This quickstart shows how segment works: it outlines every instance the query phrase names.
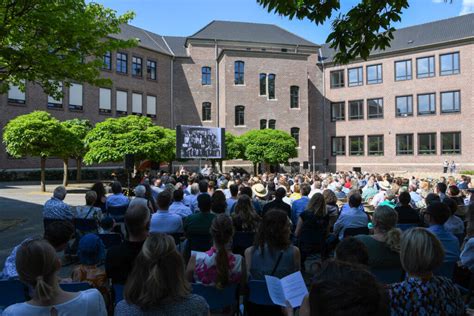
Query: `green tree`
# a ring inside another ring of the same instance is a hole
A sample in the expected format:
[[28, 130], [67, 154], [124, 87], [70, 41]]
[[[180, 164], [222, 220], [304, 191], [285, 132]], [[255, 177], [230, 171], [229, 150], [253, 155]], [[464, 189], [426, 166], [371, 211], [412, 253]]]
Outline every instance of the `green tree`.
[[229, 132], [225, 132], [225, 160], [239, 159], [243, 159], [244, 157], [244, 152], [245, 148], [244, 148], [241, 140], [240, 137], [234, 135]]
[[102, 64], [102, 57], [105, 52], [136, 45], [136, 40], [120, 40], [109, 36], [120, 32], [119, 24], [126, 23], [135, 16], [130, 11], [121, 16], [117, 16], [115, 11], [93, 2], [88, 3], [84, 0], [0, 0], [0, 93], [6, 92], [11, 84], [19, 85], [20, 89], [24, 90], [24, 80], [39, 83], [47, 93], [60, 98], [59, 82], [64, 81], [67, 86], [73, 81], [89, 83], [95, 85], [107, 85], [112, 83], [109, 79], [100, 78], [100, 68]]
[[[395, 29], [392, 24], [401, 20], [402, 10], [409, 6], [408, 0], [384, 0], [368, 1], [364, 0], [350, 9], [347, 13], [339, 15], [332, 23], [332, 31], [325, 42], [331, 43], [331, 47], [337, 50], [334, 60], [337, 63], [345, 64], [358, 57], [367, 59], [371, 51], [379, 49], [383, 50], [390, 45]], [[323, 24], [326, 20], [330, 19], [334, 12], [340, 10], [340, 0], [329, 0], [325, 1], [315, 0], [256, 0], [267, 10], [290, 18], [307, 19], [313, 22], [317, 25]]]
[[48, 113], [43, 111], [36, 111], [31, 113], [19, 116], [9, 121], [3, 131], [3, 141], [6, 147], [7, 153], [14, 157], [20, 157], [27, 156], [40, 157], [41, 161], [41, 190], [45, 193], [45, 172], [46, 158], [58, 155], [58, 142], [62, 135], [64, 130], [59, 121]]
[[245, 159], [251, 161], [254, 165], [254, 172], [256, 173], [257, 164], [262, 162], [269, 164], [287, 163], [289, 159], [297, 157], [297, 151], [296, 149], [297, 145], [295, 139], [288, 133], [280, 130], [266, 129], [261, 130], [251, 130], [240, 136], [240, 138], [245, 149], [244, 154]]
[[69, 157], [76, 160], [77, 171], [76, 180], [81, 181], [81, 170], [83, 157], [87, 151], [84, 141], [87, 134], [92, 128], [91, 124], [88, 120], [76, 118], [62, 122], [61, 123], [64, 129], [62, 140], [63, 145], [61, 156], [63, 160], [64, 171], [63, 184], [66, 187], [68, 183], [68, 165]]
[[123, 161], [125, 154], [134, 154], [136, 167], [143, 160], [147, 159], [155, 161], [170, 161], [175, 155], [175, 136], [174, 132], [165, 128], [153, 125], [150, 118], [131, 115], [126, 117], [116, 118], [110, 118], [102, 122], [96, 124], [94, 128], [86, 135], [85, 142], [88, 150], [84, 157], [85, 164], [112, 162], [118, 162]]

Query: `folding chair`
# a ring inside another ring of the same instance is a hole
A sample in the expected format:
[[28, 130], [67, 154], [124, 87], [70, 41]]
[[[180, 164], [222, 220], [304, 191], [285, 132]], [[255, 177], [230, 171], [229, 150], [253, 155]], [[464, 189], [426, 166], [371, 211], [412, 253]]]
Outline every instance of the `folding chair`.
[[249, 247], [253, 245], [255, 234], [254, 232], [235, 232], [233, 239], [232, 252], [236, 254], [244, 255], [245, 250]]
[[50, 225], [51, 223], [58, 222], [64, 222], [68, 221], [71, 222], [73, 221], [62, 219], [58, 219], [44, 218], [43, 221], [44, 228], [46, 231], [46, 227]]
[[114, 218], [115, 222], [119, 223], [123, 223], [124, 221], [124, 216], [128, 208], [128, 203], [127, 205], [117, 206], [108, 206], [107, 209], [107, 214]]
[[233, 311], [238, 310], [239, 297], [238, 290], [238, 286], [235, 284], [230, 285], [223, 289], [218, 289], [213, 286], [206, 286], [202, 284], [192, 283], [192, 289], [193, 293], [201, 296], [205, 298], [209, 306], [211, 313], [214, 311], [220, 311], [228, 307], [231, 307]]
[[369, 234], [369, 230], [368, 227], [359, 227], [355, 228], [346, 228], [344, 231], [344, 238], [351, 236], [362, 235], [367, 235]]
[[84, 233], [96, 232], [98, 229], [98, 224], [96, 220], [94, 219], [74, 218], [73, 223], [75, 227], [76, 230], [81, 232]]
[[398, 268], [372, 268], [374, 269], [370, 269], [371, 273], [375, 276], [378, 281], [383, 284], [388, 284], [397, 283], [402, 281], [404, 276], [404, 272], [402, 269]]
[[61, 283], [60, 286], [62, 290], [69, 292], [77, 292], [86, 290], [91, 288], [90, 284], [86, 282], [78, 282], [74, 283]]
[[18, 280], [4, 280], [0, 282], [0, 311], [4, 309], [8, 306], [16, 303], [20, 303], [26, 300], [25, 294], [27, 290], [25, 285]]

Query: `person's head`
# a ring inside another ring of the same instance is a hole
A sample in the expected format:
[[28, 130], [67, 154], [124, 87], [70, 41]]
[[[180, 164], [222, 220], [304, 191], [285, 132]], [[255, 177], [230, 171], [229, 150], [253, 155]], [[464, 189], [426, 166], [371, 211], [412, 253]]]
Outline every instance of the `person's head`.
[[293, 192], [296, 193], [300, 193], [300, 185], [298, 184], [294, 184], [293, 188]]
[[198, 207], [201, 212], [206, 213], [211, 211], [212, 202], [211, 199], [210, 195], [206, 194], [202, 194], [197, 197]]
[[78, 249], [78, 255], [80, 263], [86, 265], [96, 265], [105, 259], [105, 247], [101, 239], [95, 234], [87, 234], [81, 238], [79, 242]]
[[185, 268], [182, 256], [177, 252], [174, 239], [166, 234], [156, 233], [149, 236], [145, 241], [140, 252], [135, 260], [134, 268], [128, 277], [124, 289], [124, 298], [129, 304], [133, 304], [144, 310], [149, 310], [171, 301], [177, 301], [186, 297], [191, 291], [190, 285], [185, 278], [184, 272]]
[[104, 186], [102, 182], [96, 182], [91, 188], [91, 190], [96, 192], [97, 196], [97, 199], [100, 199], [106, 195], [106, 192]]
[[291, 230], [290, 229], [290, 222], [288, 218], [287, 213], [281, 210], [275, 209], [271, 209], [264, 214], [262, 223], [260, 224], [255, 240], [255, 245], [263, 250], [263, 246], [267, 245], [274, 250], [284, 250], [288, 248], [291, 244], [290, 237]]
[[229, 186], [229, 190], [232, 197], [236, 197], [238, 194], [238, 185], [234, 184], [232, 184]]
[[327, 205], [329, 204], [332, 205], [336, 205], [337, 201], [337, 198], [335, 194], [332, 190], [328, 189], [327, 189], [322, 192], [323, 196]]
[[213, 212], [218, 214], [225, 213], [227, 206], [226, 198], [224, 193], [220, 190], [216, 190], [218, 191], [215, 191], [211, 198], [211, 209]]
[[52, 245], [47, 240], [37, 240], [25, 241], [19, 248], [16, 255], [16, 269], [21, 281], [25, 283], [34, 289], [33, 293], [33, 297], [43, 303], [47, 304], [52, 301], [59, 292], [57, 273], [61, 267], [61, 262]]
[[327, 212], [325, 200], [323, 194], [319, 193], [315, 193], [311, 198], [306, 207], [306, 210], [313, 212], [316, 216], [318, 216], [322, 217], [327, 215]]
[[447, 189], [447, 186], [445, 182], [438, 182], [436, 185], [436, 191], [438, 194], [441, 193], [445, 194]]
[[183, 190], [182, 189], [178, 189], [173, 192], [173, 200], [176, 202], [181, 202], [183, 200], [184, 194]]
[[240, 196], [245, 195], [246, 195], [251, 198], [253, 197], [253, 192], [251, 188], [251, 187], [246, 186], [242, 186], [240, 189]]
[[275, 194], [275, 198], [280, 200], [284, 198], [286, 195], [286, 191], [284, 187], [280, 187], [276, 190]]
[[206, 180], [200, 180], [198, 184], [199, 188], [199, 192], [203, 193], [207, 193], [208, 191], [209, 186], [209, 182]]
[[140, 204], [134, 204], [128, 208], [125, 214], [124, 219], [125, 224], [127, 228], [129, 234], [131, 238], [138, 239], [144, 239], [148, 233], [150, 221], [150, 212], [147, 206]]
[[400, 243], [401, 231], [396, 227], [398, 220], [398, 213], [392, 208], [388, 206], [378, 206], [375, 210], [373, 217], [373, 223], [375, 232], [385, 235], [385, 243], [389, 246], [392, 251], [398, 252], [400, 247]]
[[319, 189], [317, 190], [321, 189], [322, 185], [321, 181], [315, 181], [313, 185], [315, 189]]
[[100, 222], [100, 224], [101, 228], [105, 231], [110, 231], [113, 229], [115, 222], [113, 218], [109, 216], [104, 216]]
[[44, 234], [44, 239], [48, 241], [58, 252], [63, 251], [66, 247], [68, 243], [74, 236], [75, 230], [73, 224], [69, 221], [55, 221], [46, 226]]
[[425, 198], [425, 204], [428, 206], [433, 203], [437, 203], [441, 202], [440, 198], [437, 194], [433, 193], [429, 193]]
[[448, 196], [453, 197], [459, 196], [460, 192], [460, 190], [456, 185], [452, 185], [450, 186], [449, 187], [447, 193]]
[[96, 201], [97, 197], [97, 193], [95, 191], [89, 190], [91, 191], [87, 191], [85, 195], [86, 205], [89, 206], [93, 206]]
[[451, 198], [447, 197], [443, 200], [442, 204], [443, 203], [446, 204], [448, 207], [450, 211], [451, 215], [453, 215], [457, 212], [458, 208], [458, 206], [455, 200]]
[[418, 227], [410, 229], [404, 232], [401, 239], [400, 248], [400, 258], [403, 269], [409, 274], [414, 275], [423, 275], [431, 272], [438, 268], [443, 263], [445, 252], [438, 238], [432, 233], [426, 229]]
[[398, 198], [401, 205], [403, 206], [407, 206], [409, 205], [411, 201], [411, 197], [409, 193], [410, 192], [404, 191], [402, 192], [401, 192]]
[[197, 183], [193, 183], [190, 187], [190, 191], [192, 195], [195, 195], [199, 193], [199, 184]]
[[427, 217], [428, 223], [431, 225], [444, 225], [444, 224], [449, 218], [451, 214], [449, 207], [445, 204], [440, 202], [436, 202], [429, 204], [424, 214], [425, 218]]
[[59, 186], [55, 188], [53, 193], [53, 197], [62, 201], [63, 200], [64, 200], [67, 194], [67, 191], [65, 187], [63, 186]]
[[309, 315], [313, 316], [319, 315], [346, 316], [362, 315], [371, 316], [381, 316], [390, 315], [389, 299], [386, 291], [377, 281], [375, 277], [365, 268], [359, 265], [355, 265], [347, 262], [335, 260], [327, 260], [315, 277], [309, 295]]
[[165, 191], [160, 192], [157, 197], [157, 203], [159, 210], [168, 210], [169, 206], [171, 203], [171, 194], [169, 191], [165, 190]]
[[114, 181], [111, 185], [111, 189], [113, 194], [118, 194], [122, 193], [122, 187], [120, 182], [116, 181]]
[[220, 214], [213, 219], [210, 229], [210, 232], [213, 239], [214, 244], [217, 249], [216, 262], [217, 273], [216, 286], [218, 288], [223, 288], [227, 286], [229, 282], [229, 265], [227, 253], [226, 248], [231, 241], [233, 236], [234, 232], [232, 221], [230, 217], [224, 214]]
[[347, 237], [340, 242], [337, 246], [335, 252], [335, 256], [337, 260], [364, 265], [368, 267], [368, 262], [369, 258], [367, 246], [359, 240], [353, 237]]
[[311, 186], [309, 184], [305, 183], [303, 183], [300, 188], [301, 195], [304, 196], [308, 196], [311, 191]]
[[146, 193], [146, 189], [144, 185], [139, 185], [135, 187], [134, 192], [136, 197], [140, 197], [144, 198]]
[[352, 208], [357, 208], [361, 205], [362, 201], [362, 198], [360, 193], [356, 191], [351, 191], [348, 200], [349, 206]]

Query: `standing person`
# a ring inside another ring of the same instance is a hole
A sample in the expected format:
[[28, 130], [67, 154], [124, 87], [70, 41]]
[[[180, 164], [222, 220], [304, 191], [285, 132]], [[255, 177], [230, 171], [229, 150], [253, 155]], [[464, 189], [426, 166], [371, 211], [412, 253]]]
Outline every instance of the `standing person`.
[[247, 195], [241, 195], [238, 200], [235, 206], [234, 212], [232, 214], [233, 224], [236, 231], [249, 232], [256, 232], [258, 228], [259, 224], [261, 220], [260, 216], [256, 213], [251, 200]]
[[16, 259], [17, 270], [21, 281], [27, 285], [32, 289], [31, 298], [28, 302], [14, 304], [8, 307], [3, 311], [2, 315], [8, 316], [13, 315], [76, 315], [106, 316], [107, 313], [104, 301], [101, 294], [95, 289], [89, 289], [84, 291], [73, 293], [62, 290], [59, 283], [58, 273], [61, 267], [61, 262], [56, 253], [55, 249], [45, 240], [30, 240], [21, 245], [18, 251]]
[[226, 198], [224, 193], [222, 190], [219, 190], [215, 191], [211, 198], [211, 209], [212, 213], [217, 214], [221, 214], [226, 212], [227, 206]]
[[229, 190], [231, 197], [226, 200], [227, 205], [226, 212], [227, 215], [230, 215], [231, 211], [232, 210], [235, 203], [237, 202], [238, 198], [238, 185], [234, 184], [232, 184], [229, 186]]
[[443, 173], [445, 173], [445, 175], [448, 171], [449, 163], [447, 159], [443, 162]]
[[286, 196], [286, 190], [284, 187], [280, 187], [276, 190], [275, 195], [275, 199], [272, 201], [268, 203], [263, 207], [262, 216], [263, 216], [269, 211], [273, 209], [277, 209], [282, 210], [287, 213], [287, 217], [291, 218], [291, 206], [283, 201], [283, 198], [287, 197]]
[[451, 174], [455, 174], [456, 172], [456, 165], [453, 159], [449, 167], [450, 171]]
[[309, 184], [303, 183], [300, 188], [301, 195], [300, 199], [294, 201], [292, 205], [292, 215], [291, 219], [293, 224], [296, 225], [300, 214], [303, 213], [310, 200], [308, 196], [311, 191], [311, 188]]
[[43, 210], [43, 219], [67, 220], [72, 220], [73, 214], [70, 208], [67, 204], [63, 202], [67, 194], [67, 189], [63, 186], [59, 186], [55, 188], [53, 193], [53, 197], [45, 203]]
[[193, 213], [197, 212], [197, 196], [199, 192], [199, 187], [198, 183], [193, 183], [189, 188], [189, 190], [190, 194], [186, 195], [183, 200], [183, 203], [190, 208], [191, 212]]

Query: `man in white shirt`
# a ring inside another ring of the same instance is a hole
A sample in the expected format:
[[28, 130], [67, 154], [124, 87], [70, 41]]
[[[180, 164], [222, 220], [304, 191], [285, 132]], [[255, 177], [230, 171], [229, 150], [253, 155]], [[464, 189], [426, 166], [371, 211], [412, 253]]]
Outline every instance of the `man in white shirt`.
[[174, 213], [169, 213], [169, 208], [171, 201], [171, 195], [168, 191], [164, 191], [159, 194], [157, 199], [158, 209], [156, 213], [152, 215], [150, 226], [150, 233], [158, 233], [156, 232], [165, 233], [176, 233], [183, 232], [183, 226], [181, 216]]

